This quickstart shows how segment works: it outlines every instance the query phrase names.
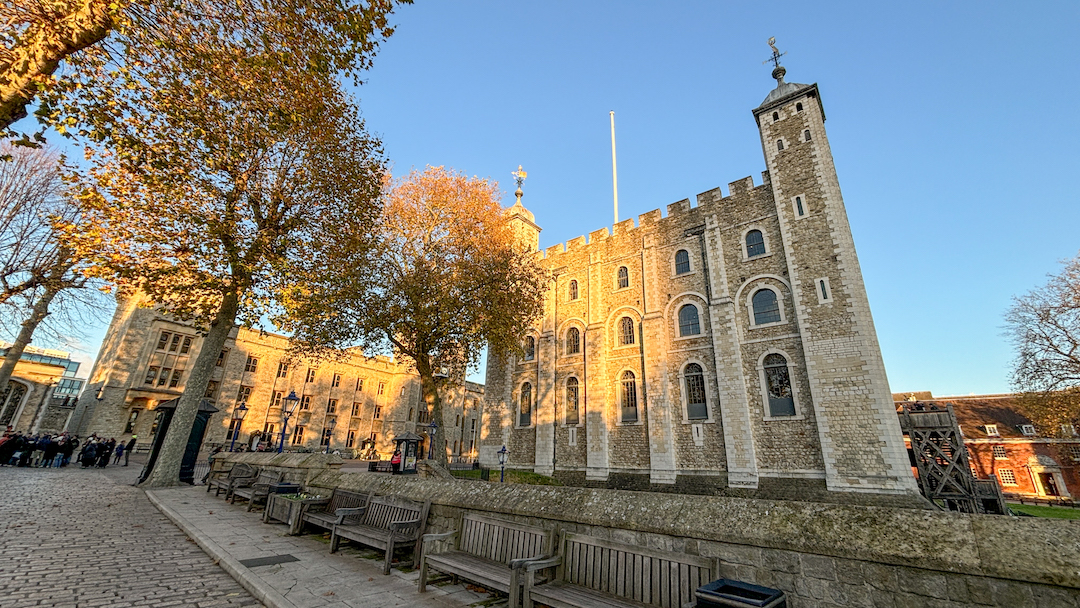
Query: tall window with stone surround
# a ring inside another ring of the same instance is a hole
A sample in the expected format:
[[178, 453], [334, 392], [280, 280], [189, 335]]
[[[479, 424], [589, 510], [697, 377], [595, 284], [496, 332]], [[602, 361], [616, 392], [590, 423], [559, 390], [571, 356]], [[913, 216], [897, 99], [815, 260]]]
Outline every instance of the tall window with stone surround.
[[754, 325], [759, 325], [780, 322], [781, 320], [779, 305], [775, 292], [769, 289], [761, 289], [752, 296], [752, 303], [754, 318]]
[[760, 230], [751, 230], [746, 234], [745, 241], [747, 258], [751, 258], [765, 254], [766, 250], [763, 235]]
[[565, 423], [569, 425], [575, 425], [579, 423], [579, 383], [577, 378], [572, 377], [567, 379], [566, 384], [565, 415]]
[[568, 293], [568, 300], [577, 300], [579, 296], [578, 291], [578, 282], [575, 280], [571, 280], [569, 284]]
[[531, 336], [525, 338], [524, 345], [524, 361], [531, 361], [535, 359], [535, 339]]
[[291, 440], [291, 445], [301, 445], [304, 443], [304, 439], [305, 427], [302, 425], [297, 425], [293, 428], [293, 432]]
[[679, 320], [679, 332], [680, 336], [686, 336], [697, 335], [701, 333], [700, 329], [699, 316], [697, 307], [691, 304], [685, 304], [679, 310], [678, 316]]
[[581, 350], [581, 336], [580, 331], [577, 327], [572, 327], [567, 331], [566, 346], [566, 355], [580, 354]]
[[532, 412], [532, 385], [526, 382], [521, 389], [519, 401], [519, 426], [524, 427], [531, 426]]
[[633, 345], [635, 342], [635, 329], [633, 320], [629, 317], [622, 317], [619, 322], [619, 345]]
[[691, 363], [686, 366], [684, 374], [684, 379], [687, 403], [687, 417], [691, 420], [700, 420], [708, 418], [703, 370], [697, 363]]
[[256, 372], [258, 365], [258, 359], [252, 356], [248, 356], [246, 361], [245, 368], [245, 372]]
[[678, 275], [689, 273], [691, 269], [689, 255], [686, 250], [678, 250], [675, 256], [675, 273]]
[[618, 269], [617, 278], [617, 289], [621, 289], [629, 287], [628, 269], [624, 265]]
[[631, 371], [627, 370], [622, 373], [620, 380], [620, 390], [621, 422], [626, 423], [638, 422], [638, 406], [635, 374]]
[[786, 359], [781, 354], [773, 353], [766, 356], [763, 361], [763, 365], [766, 379], [769, 412], [771, 417], [784, 416], [795, 416], [795, 409], [790, 375]]

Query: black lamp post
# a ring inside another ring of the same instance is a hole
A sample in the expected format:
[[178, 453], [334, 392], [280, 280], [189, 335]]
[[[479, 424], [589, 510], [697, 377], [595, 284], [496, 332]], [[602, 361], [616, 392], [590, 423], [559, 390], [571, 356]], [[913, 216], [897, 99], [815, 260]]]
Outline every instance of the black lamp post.
[[281, 437], [279, 444], [278, 453], [282, 453], [287, 430], [288, 420], [295, 410], [301, 399], [295, 395], [295, 391], [290, 391], [289, 395], [283, 399], [282, 406], [282, 413], [283, 421]]
[[438, 428], [437, 422], [433, 419], [428, 426], [429, 432], [429, 449], [428, 458], [429, 460], [433, 459], [433, 452], [435, 436]]
[[246, 416], [248, 409], [244, 403], [241, 403], [240, 406], [234, 409], [232, 415], [232, 419], [233, 423], [232, 428], [232, 440], [230, 446], [230, 452], [234, 451], [235, 443], [243, 421]]
[[508, 451], [505, 445], [497, 452], [501, 470], [500, 473], [500, 483], [504, 482], [505, 469], [505, 465], [507, 461], [508, 457]]
[[337, 421], [336, 417], [332, 417], [327, 420], [326, 424], [326, 428], [329, 432], [327, 439], [324, 453], [329, 455], [331, 445], [333, 432], [336, 426]]

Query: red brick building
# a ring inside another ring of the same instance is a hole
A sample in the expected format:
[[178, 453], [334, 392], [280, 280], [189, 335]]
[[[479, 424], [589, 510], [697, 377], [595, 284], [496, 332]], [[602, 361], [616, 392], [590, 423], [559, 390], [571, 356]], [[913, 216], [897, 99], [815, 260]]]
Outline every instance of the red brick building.
[[1076, 498], [1080, 493], [1080, 437], [1074, 424], [1055, 429], [1038, 428], [1015, 408], [1016, 395], [1008, 394], [934, 398], [928, 391], [912, 393], [894, 393], [894, 399], [899, 402], [908, 401], [950, 403], [960, 426], [972, 471], [977, 479], [985, 479], [992, 474], [996, 475], [1005, 493], [1036, 497]]

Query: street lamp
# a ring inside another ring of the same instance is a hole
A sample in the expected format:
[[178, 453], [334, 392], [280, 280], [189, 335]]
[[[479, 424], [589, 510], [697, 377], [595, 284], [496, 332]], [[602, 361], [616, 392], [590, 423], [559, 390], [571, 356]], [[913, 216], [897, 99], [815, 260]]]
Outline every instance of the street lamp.
[[232, 440], [230, 446], [230, 452], [234, 451], [237, 436], [238, 436], [242, 423], [248, 411], [246, 404], [242, 403], [238, 407], [233, 410], [232, 417], [233, 424], [232, 427]]
[[282, 413], [283, 421], [281, 437], [278, 450], [278, 454], [282, 452], [286, 435], [289, 417], [292, 415], [301, 399], [295, 395], [295, 391], [290, 391], [290, 393], [282, 402]]
[[437, 422], [433, 419], [428, 426], [429, 430], [429, 451], [428, 458], [429, 460], [433, 459], [433, 452], [435, 435], [437, 431], [438, 427]]
[[500, 474], [500, 483], [504, 482], [505, 467], [508, 457], [508, 451], [505, 445], [497, 452], [500, 466], [501, 469]]
[[326, 423], [326, 428], [329, 432], [329, 436], [327, 437], [325, 449], [324, 453], [329, 455], [330, 451], [330, 446], [332, 439], [333, 432], [336, 426], [337, 421], [336, 417], [328, 419]]

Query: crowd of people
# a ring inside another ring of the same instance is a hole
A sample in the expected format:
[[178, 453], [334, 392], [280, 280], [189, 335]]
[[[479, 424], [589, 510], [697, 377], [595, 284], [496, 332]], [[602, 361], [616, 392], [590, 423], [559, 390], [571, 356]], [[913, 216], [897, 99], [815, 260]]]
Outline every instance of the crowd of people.
[[106, 439], [93, 434], [83, 442], [78, 436], [66, 432], [58, 434], [27, 434], [16, 432], [9, 426], [0, 439], [0, 466], [37, 467], [67, 467], [73, 459], [84, 468], [96, 467], [103, 468], [111, 464], [119, 464], [123, 458], [123, 466], [128, 466], [129, 457], [137, 441], [137, 436], [133, 435], [128, 442], [117, 442], [114, 438]]

